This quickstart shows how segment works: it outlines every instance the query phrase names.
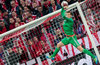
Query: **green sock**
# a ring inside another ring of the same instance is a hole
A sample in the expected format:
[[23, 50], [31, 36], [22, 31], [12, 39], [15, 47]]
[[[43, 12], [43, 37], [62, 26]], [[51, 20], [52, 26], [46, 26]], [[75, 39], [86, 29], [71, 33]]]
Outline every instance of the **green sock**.
[[57, 56], [55, 55], [59, 52], [60, 48], [56, 48], [52, 55], [51, 54], [51, 58]]
[[89, 51], [87, 49], [83, 49], [83, 53], [85, 53], [92, 57], [94, 59], [95, 59], [95, 55], [94, 55]]

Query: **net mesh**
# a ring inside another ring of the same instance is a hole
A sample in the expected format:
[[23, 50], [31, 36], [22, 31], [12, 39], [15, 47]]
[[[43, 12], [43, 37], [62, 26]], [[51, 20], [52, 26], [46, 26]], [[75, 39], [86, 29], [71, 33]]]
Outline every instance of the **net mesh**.
[[[64, 20], [60, 14], [59, 12], [58, 14], [57, 14], [46, 19], [42, 20], [45, 23], [40, 23], [37, 25], [33, 25], [35, 24], [30, 25], [27, 29], [29, 29], [28, 31], [24, 32], [23, 33], [24, 29], [22, 29], [16, 32], [17, 33], [10, 34], [4, 37], [3, 38], [1, 42], [0, 40], [0, 65], [15, 65], [19, 64], [23, 65], [27, 64], [28, 65], [48, 65], [52, 64], [53, 65], [57, 63], [59, 65], [59, 64], [61, 65], [72, 64], [74, 61], [76, 65], [77, 65], [78, 61], [83, 58], [86, 58], [86, 55], [82, 53], [79, 52], [76, 48], [71, 45], [70, 44], [65, 46], [61, 48], [59, 53], [56, 55], [55, 60], [46, 59], [46, 56], [52, 55], [53, 52], [56, 47], [57, 43], [61, 41], [64, 37], [66, 37], [63, 30], [63, 26], [62, 25]], [[100, 36], [100, 31], [99, 33], [100, 27], [99, 28], [100, 22], [100, 4], [99, 0], [88, 0], [88, 1], [82, 4], [81, 5], [82, 9], [84, 14], [87, 19], [87, 21], [91, 21], [91, 19], [88, 18], [90, 17], [87, 13], [87, 9], [90, 8], [91, 10], [91, 14], [92, 14], [94, 19], [92, 21], [98, 26], [98, 28], [95, 33], [94, 31], [93, 34], [96, 44], [98, 47], [99, 50]], [[74, 24], [74, 31], [77, 37], [79, 42], [83, 47], [87, 49], [91, 49], [92, 47], [92, 45], [89, 38], [86, 34], [86, 32], [80, 16], [78, 11], [77, 8], [74, 8], [70, 10], [73, 15], [73, 19], [75, 23]], [[70, 60], [70, 61], [66, 63], [64, 60], [67, 59], [69, 59], [66, 61]], [[95, 54], [94, 50], [92, 48], [91, 52]], [[36, 26], [35, 28], [32, 26]], [[75, 59], [75, 60], [73, 59], [74, 57]], [[41, 22], [40, 20], [39, 22]], [[61, 61], [63, 62], [60, 62]]]

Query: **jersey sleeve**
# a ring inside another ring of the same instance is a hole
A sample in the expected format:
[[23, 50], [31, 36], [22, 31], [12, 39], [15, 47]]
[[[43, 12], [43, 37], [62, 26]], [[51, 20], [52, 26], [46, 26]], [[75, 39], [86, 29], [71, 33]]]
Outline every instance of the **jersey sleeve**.
[[61, 13], [62, 16], [65, 20], [72, 21], [74, 20], [71, 18], [66, 17], [65, 15], [66, 9], [65, 11], [63, 7], [62, 6]]

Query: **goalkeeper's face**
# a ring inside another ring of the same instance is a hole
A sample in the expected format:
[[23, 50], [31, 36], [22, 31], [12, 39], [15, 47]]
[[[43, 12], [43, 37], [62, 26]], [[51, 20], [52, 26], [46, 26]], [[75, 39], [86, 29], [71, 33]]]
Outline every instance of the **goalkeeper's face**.
[[66, 15], [68, 18], [71, 18], [72, 16], [70, 12], [67, 12]]

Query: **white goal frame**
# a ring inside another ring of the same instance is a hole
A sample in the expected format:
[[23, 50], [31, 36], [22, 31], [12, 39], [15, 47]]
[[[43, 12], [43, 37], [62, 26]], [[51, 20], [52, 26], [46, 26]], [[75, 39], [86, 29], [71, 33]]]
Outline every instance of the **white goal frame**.
[[[91, 34], [88, 26], [86, 22], [85, 16], [83, 14], [82, 10], [80, 6], [81, 3], [76, 2], [76, 3], [73, 4], [68, 6], [68, 10], [72, 9], [74, 8], [77, 7], [78, 10], [84, 25], [84, 24], [85, 28], [86, 29], [87, 33], [89, 35], [89, 37], [92, 43], [92, 46], [93, 46], [95, 52], [99, 60], [99, 63], [100, 63], [100, 56], [96, 46], [91, 33]], [[0, 34], [0, 41], [5, 36], [27, 27], [30, 26], [31, 24], [34, 24], [35, 26], [31, 28], [32, 29], [32, 28], [35, 28], [36, 26], [39, 26], [37, 24], [40, 24], [40, 22], [37, 22], [61, 12], [61, 9], [56, 11], [55, 12], [51, 13], [50, 14], [46, 15], [38, 19], [37, 19], [26, 24], [25, 25], [20, 26], [14, 29], [4, 33], [6, 33]], [[20, 34], [22, 33], [25, 32], [31, 29], [30, 28], [27, 30], [27, 29], [25, 31], [21, 32]], [[42, 22], [41, 22], [42, 23]], [[36, 24], [36, 25], [35, 24]]]

